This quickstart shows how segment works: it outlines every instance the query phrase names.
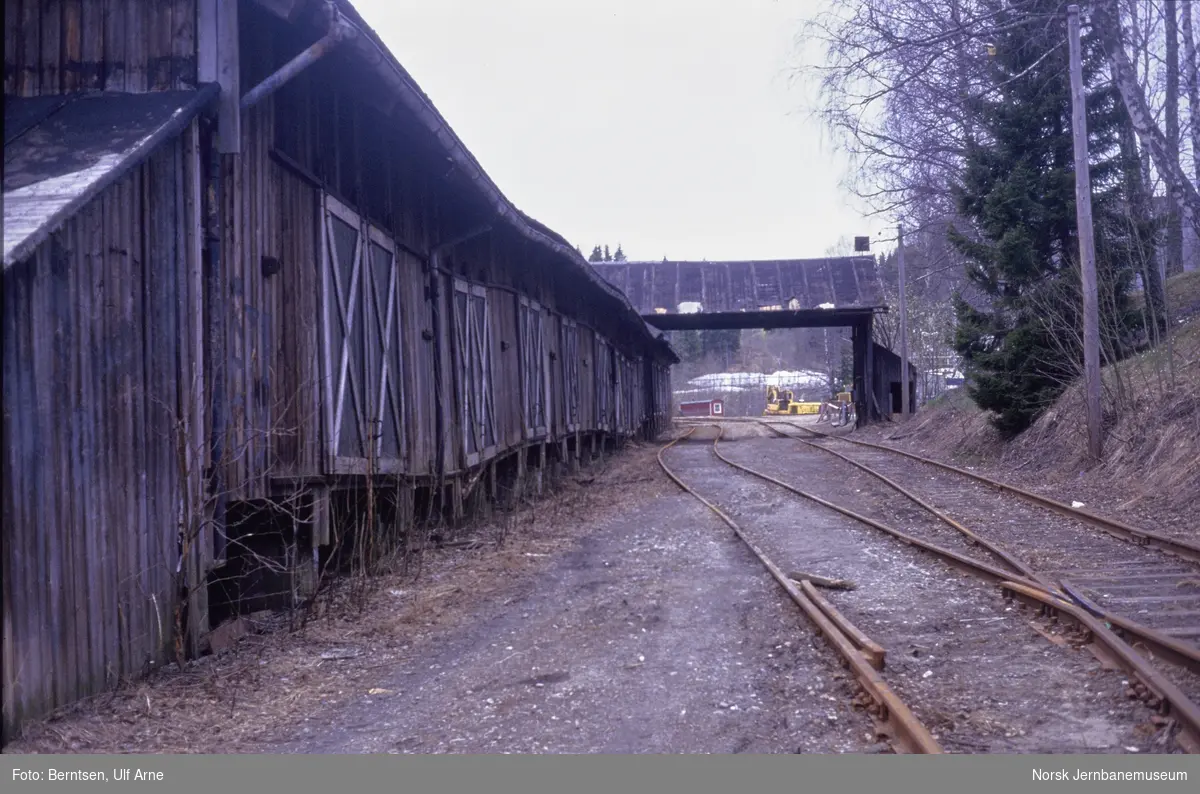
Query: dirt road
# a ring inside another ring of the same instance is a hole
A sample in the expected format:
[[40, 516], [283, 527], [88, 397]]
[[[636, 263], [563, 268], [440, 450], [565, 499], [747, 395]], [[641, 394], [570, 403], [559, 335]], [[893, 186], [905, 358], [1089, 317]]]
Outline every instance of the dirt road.
[[437, 650], [412, 669], [391, 671], [377, 685], [397, 692], [388, 699], [367, 699], [313, 716], [297, 736], [277, 749], [296, 752], [548, 752], [552, 753], [839, 752], [858, 750], [872, 743], [869, 722], [849, 712], [828, 652], [814, 647], [808, 628], [747, 550], [703, 507], [656, 477], [654, 490], [626, 498], [621, 514], [599, 526], [583, 527], [574, 546], [555, 558], [510, 605], [483, 605], [477, 621], [440, 639]]
[[34, 728], [9, 751], [74, 752], [367, 752], [776, 753], [878, 750], [868, 718], [851, 710], [843, 674], [830, 653], [751, 554], [721, 522], [662, 475], [653, 458], [658, 447], [639, 447], [616, 458], [585, 485], [569, 481], [566, 494], [544, 502], [516, 525], [503, 550], [448, 551], [431, 561], [420, 580], [383, 583], [369, 610], [315, 623], [301, 636], [283, 633], [246, 639], [237, 655], [153, 679]]

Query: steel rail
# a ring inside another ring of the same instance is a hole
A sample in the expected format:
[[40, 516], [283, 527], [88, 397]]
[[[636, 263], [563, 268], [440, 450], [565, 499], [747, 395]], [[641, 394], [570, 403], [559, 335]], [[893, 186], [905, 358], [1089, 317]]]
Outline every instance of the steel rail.
[[792, 582], [747, 536], [735, 521], [688, 485], [668, 467], [664, 459], [665, 452], [679, 442], [691, 436], [699, 428], [693, 427], [686, 434], [672, 440], [660, 449], [657, 456], [659, 465], [672, 481], [711, 510], [746, 544], [773, 577], [850, 667], [860, 687], [871, 700], [873, 708], [868, 709], [880, 733], [890, 737], [896, 748], [910, 754], [941, 754], [945, 752], [931, 734], [877, 672], [871, 661], [838, 624], [835, 610], [826, 613]]
[[[1180, 727], [1185, 732], [1182, 744], [1190, 752], [1196, 752], [1200, 745], [1200, 708], [1176, 686], [1168, 680], [1110, 627], [1121, 627], [1133, 634], [1140, 630], [1155, 633], [1135, 623], [1110, 615], [1094, 616], [1060, 594], [1047, 589], [1040, 582], [1022, 577], [1005, 578], [1006, 572], [998, 567], [913, 537], [882, 523], [830, 502], [752, 468], [732, 461], [721, 454], [718, 447], [723, 431], [718, 424], [719, 432], [713, 443], [713, 453], [728, 465], [865, 524], [912, 545], [933, 553], [952, 566], [997, 584], [1006, 592], [1018, 594], [1026, 601], [1035, 600], [1039, 605], [1067, 615], [1086, 631], [1092, 641], [1105, 651], [1127, 673], [1139, 681], [1180, 720]], [[1156, 652], [1160, 650], [1153, 639], [1137, 635]]]
[[[1038, 583], [1040, 588], [1061, 597], [1067, 597], [1094, 615], [1109, 623], [1112, 627], [1144, 644], [1153, 655], [1185, 668], [1200, 675], [1200, 648], [1119, 614], [1109, 612], [1081, 595], [1078, 588], [1063, 580], [1056, 586], [1046, 575], [1036, 572], [1027, 564], [987, 541], [881, 473], [830, 448], [786, 433], [779, 429], [779, 424], [758, 420], [759, 423], [781, 436], [824, 451], [877, 478], [1008, 562], [1028, 579]], [[814, 433], [809, 429], [788, 423], [781, 424]]]
[[896, 454], [967, 477], [990, 487], [1019, 496], [1047, 508], [1089, 524], [1121, 539], [1140, 545], [1150, 546], [1200, 564], [1200, 545], [1129, 525], [1114, 519], [1072, 506], [1013, 485], [989, 478], [955, 466], [892, 447], [815, 430], [801, 425], [789, 423], [774, 423], [787, 425], [823, 438], [835, 440]]
[[1053, 591], [1058, 589], [1044, 579], [1025, 562], [1000, 546], [979, 535], [934, 506], [881, 473], [836, 451], [788, 434], [779, 429], [775, 423], [760, 421], [759, 423], [782, 437], [801, 442], [834, 455], [847, 463], [884, 482], [889, 486], [967, 537], [975, 543], [986, 548], [1016, 572], [1028, 578], [1041, 582], [1046, 589]]
[[713, 444], [714, 454], [726, 464], [759, 478], [889, 535], [907, 544], [933, 552], [953, 567], [973, 575], [982, 577], [996, 584], [1006, 581], [1015, 581], [1041, 590], [1045, 587], [1036, 580], [1012, 575], [1011, 571], [1002, 568], [912, 536], [869, 517], [805, 491], [762, 472], [732, 461], [721, 453], [717, 445], [719, 438]]
[[1178, 718], [1185, 737], [1179, 744], [1192, 755], [1200, 750], [1200, 708], [1175, 685], [1111, 630], [1102, 619], [1073, 603], [1019, 583], [1001, 583], [1002, 590], [1055, 613], [1065, 613], [1090, 634], [1091, 638], [1112, 654], [1119, 665], [1132, 675]]

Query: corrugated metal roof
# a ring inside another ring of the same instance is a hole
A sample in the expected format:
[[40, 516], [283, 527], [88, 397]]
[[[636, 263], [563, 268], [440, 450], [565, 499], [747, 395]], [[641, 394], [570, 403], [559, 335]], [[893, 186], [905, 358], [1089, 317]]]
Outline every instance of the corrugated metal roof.
[[86, 203], [148, 157], [159, 144], [176, 135], [219, 93], [215, 84], [196, 91], [158, 92], [135, 94], [96, 93], [26, 98], [6, 97], [3, 193], [4, 209], [4, 268], [30, 255], [41, 242]]

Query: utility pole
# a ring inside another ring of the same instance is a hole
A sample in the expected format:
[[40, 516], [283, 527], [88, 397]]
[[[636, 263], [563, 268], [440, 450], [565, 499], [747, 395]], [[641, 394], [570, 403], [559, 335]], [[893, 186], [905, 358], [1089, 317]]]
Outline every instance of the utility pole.
[[901, 415], [907, 419], [910, 411], [910, 400], [909, 396], [910, 378], [908, 359], [908, 339], [905, 260], [903, 228], [901, 223], [898, 227], [898, 242], [897, 255], [899, 294], [900, 326], [900, 347], [902, 395], [901, 400]]
[[1080, 250], [1081, 279], [1083, 296], [1085, 387], [1089, 454], [1094, 461], [1101, 461], [1102, 449], [1101, 423], [1102, 418], [1099, 344], [1098, 293], [1093, 232], [1085, 96], [1083, 81], [1080, 33], [1079, 6], [1072, 4], [1067, 9], [1071, 85], [1078, 237]]

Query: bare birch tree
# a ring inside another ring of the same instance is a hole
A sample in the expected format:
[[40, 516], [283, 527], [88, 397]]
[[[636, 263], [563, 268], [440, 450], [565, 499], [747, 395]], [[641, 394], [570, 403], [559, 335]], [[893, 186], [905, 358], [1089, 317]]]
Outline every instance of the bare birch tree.
[[890, 215], [901, 213], [914, 216], [952, 214], [950, 187], [956, 179], [970, 125], [965, 99], [978, 82], [979, 70], [986, 58], [987, 15], [977, 0], [832, 0], [829, 9], [808, 24], [801, 35], [822, 45], [821, 61], [803, 68], [805, 75], [816, 79], [819, 95], [816, 112], [853, 163], [848, 185], [874, 212]]
[[1107, 54], [1112, 75], [1142, 146], [1149, 154], [1154, 167], [1163, 181], [1171, 201], [1179, 210], [1185, 222], [1200, 234], [1200, 194], [1195, 183], [1185, 174], [1180, 162], [1178, 142], [1173, 147], [1170, 139], [1156, 121], [1145, 93], [1140, 85], [1126, 46], [1117, 0], [1094, 0], [1091, 7], [1092, 11], [1091, 20]]
[[1183, 76], [1186, 94], [1188, 99], [1193, 168], [1193, 176], [1197, 184], [1200, 184], [1200, 68], [1193, 26], [1193, 0], [1182, 0], [1180, 11], [1181, 15], [1180, 27], [1183, 47]]
[[[1180, 148], [1179, 107], [1179, 79], [1180, 73], [1179, 52], [1178, 10], [1176, 0], [1165, 0], [1164, 17], [1165, 45], [1166, 62], [1165, 67], [1165, 134], [1169, 152], [1178, 153]], [[1173, 274], [1181, 271], [1183, 262], [1183, 241], [1180, 211], [1173, 203], [1169, 203], [1166, 214], [1166, 273]]]

